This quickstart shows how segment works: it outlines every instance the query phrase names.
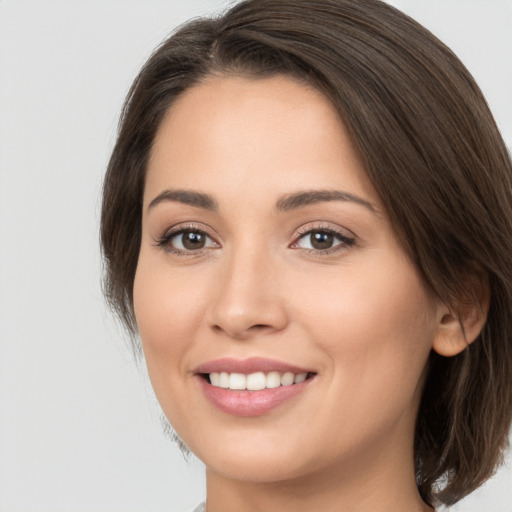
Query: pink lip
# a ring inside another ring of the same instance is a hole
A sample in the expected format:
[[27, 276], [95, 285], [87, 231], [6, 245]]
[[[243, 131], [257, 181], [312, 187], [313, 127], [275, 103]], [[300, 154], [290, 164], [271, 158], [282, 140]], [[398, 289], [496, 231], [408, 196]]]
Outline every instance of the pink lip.
[[266, 358], [253, 357], [253, 358], [244, 359], [224, 358], [218, 359], [204, 363], [194, 370], [194, 373], [202, 373], [223, 372], [248, 374], [258, 372], [262, 372], [267, 373], [271, 371], [277, 371], [281, 373], [290, 372], [297, 374], [300, 373], [307, 373], [312, 371], [280, 361]]
[[231, 390], [213, 386], [204, 378], [198, 377], [199, 383], [203, 393], [208, 400], [215, 406], [223, 412], [236, 416], [250, 417], [262, 415], [271, 411], [283, 403], [305, 391], [313, 379], [308, 379], [301, 383], [270, 389], [265, 389], [257, 391], [240, 390]]
[[260, 371], [266, 373], [272, 371], [297, 373], [311, 373], [306, 369], [302, 368], [279, 361], [263, 358], [253, 358], [242, 360], [227, 358], [222, 358], [202, 364], [195, 371], [198, 382], [204, 395], [212, 404], [225, 413], [236, 416], [251, 417], [262, 415], [271, 411], [280, 405], [305, 391], [314, 379], [310, 378], [300, 383], [287, 386], [282, 386], [275, 388], [256, 391], [242, 390], [233, 390], [212, 386], [202, 374], [217, 372], [239, 373], [248, 374]]

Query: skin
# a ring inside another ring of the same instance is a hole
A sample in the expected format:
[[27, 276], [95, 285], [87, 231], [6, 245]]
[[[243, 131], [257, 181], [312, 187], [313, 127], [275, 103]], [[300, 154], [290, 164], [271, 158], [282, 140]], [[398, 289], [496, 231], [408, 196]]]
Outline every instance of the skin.
[[[170, 109], [157, 133], [147, 172], [142, 223], [142, 240], [134, 287], [135, 311], [151, 382], [165, 414], [187, 446], [207, 465], [207, 507], [209, 512], [365, 511], [384, 512], [433, 510], [422, 501], [416, 489], [413, 462], [414, 427], [428, 356], [432, 348], [449, 355], [461, 351], [460, 332], [448, 307], [433, 300], [401, 247], [379, 198], [367, 178], [345, 128], [324, 95], [284, 76], [256, 80], [237, 77], [213, 77], [186, 91]], [[268, 413], [249, 418], [230, 415], [214, 407], [203, 395], [193, 370], [202, 363], [225, 356], [242, 359], [255, 356], [273, 358], [313, 370], [317, 374], [304, 392]], [[371, 204], [371, 208], [354, 201], [325, 201], [278, 212], [275, 203], [288, 194], [314, 190], [345, 191]], [[217, 211], [165, 199], [150, 207], [150, 203], [166, 190], [185, 190], [209, 194], [218, 204]], [[178, 235], [159, 246], [158, 241], [175, 226], [206, 232], [206, 247], [174, 254], [182, 238]], [[333, 230], [354, 239], [350, 245], [335, 237], [333, 251], [313, 249], [307, 230]]]

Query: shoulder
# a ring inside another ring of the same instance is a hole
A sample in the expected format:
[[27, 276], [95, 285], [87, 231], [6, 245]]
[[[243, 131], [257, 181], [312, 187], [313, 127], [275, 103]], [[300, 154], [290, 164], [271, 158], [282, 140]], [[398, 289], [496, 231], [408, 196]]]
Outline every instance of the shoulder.
[[192, 510], [189, 512], [206, 512], [205, 503], [203, 503], [205, 502], [201, 503], [196, 507]]

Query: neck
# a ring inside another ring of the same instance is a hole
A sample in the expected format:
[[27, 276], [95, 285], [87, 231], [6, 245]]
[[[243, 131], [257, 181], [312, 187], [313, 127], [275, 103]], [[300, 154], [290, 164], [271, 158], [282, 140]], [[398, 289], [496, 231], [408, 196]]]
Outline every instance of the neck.
[[346, 480], [341, 483], [332, 474], [312, 479], [299, 478], [294, 481], [267, 483], [239, 482], [223, 478], [207, 472], [207, 512], [276, 512], [310, 512], [315, 509], [324, 512], [366, 512], [370, 510], [374, 512], [425, 512], [434, 510], [422, 502], [415, 485], [405, 489], [403, 483], [398, 491], [396, 484], [392, 489], [385, 485], [385, 477], [380, 482], [368, 481], [362, 486]]

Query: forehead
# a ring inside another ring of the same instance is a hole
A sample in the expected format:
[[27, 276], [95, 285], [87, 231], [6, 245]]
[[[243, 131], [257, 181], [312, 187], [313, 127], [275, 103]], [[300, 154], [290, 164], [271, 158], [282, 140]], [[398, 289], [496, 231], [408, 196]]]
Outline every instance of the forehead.
[[250, 79], [239, 77], [214, 77], [187, 90], [170, 108], [160, 126], [152, 148], [146, 180], [145, 202], [165, 188], [199, 188], [212, 193], [234, 191], [244, 196], [250, 190], [266, 196], [271, 192], [284, 193], [305, 188], [338, 187], [369, 196], [373, 201], [377, 199], [347, 131], [329, 100], [316, 90], [284, 75], [261, 79]]

